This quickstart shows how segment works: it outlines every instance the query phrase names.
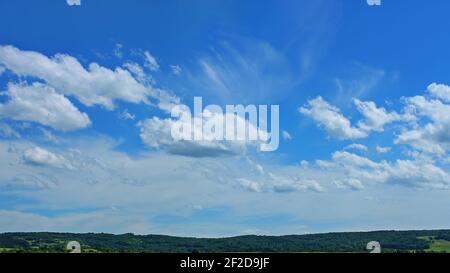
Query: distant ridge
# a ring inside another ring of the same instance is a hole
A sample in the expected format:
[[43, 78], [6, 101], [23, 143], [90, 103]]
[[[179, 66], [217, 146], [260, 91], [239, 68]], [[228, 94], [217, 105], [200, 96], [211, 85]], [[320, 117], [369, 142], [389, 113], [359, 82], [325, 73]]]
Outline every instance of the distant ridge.
[[116, 235], [104, 233], [54, 233], [50, 232], [22, 233], [0, 233], [0, 252], [66, 252], [66, 244], [70, 241], [78, 241], [81, 245], [83, 252], [181, 252], [185, 253], [196, 252], [367, 252], [366, 246], [369, 241], [378, 241], [381, 245], [383, 252], [450, 252], [450, 230], [412, 230], [410, 231], [383, 231], [361, 232], [339, 232], [316, 234], [273, 236], [249, 235], [224, 238], [194, 238], [159, 235], [140, 235], [128, 234]]

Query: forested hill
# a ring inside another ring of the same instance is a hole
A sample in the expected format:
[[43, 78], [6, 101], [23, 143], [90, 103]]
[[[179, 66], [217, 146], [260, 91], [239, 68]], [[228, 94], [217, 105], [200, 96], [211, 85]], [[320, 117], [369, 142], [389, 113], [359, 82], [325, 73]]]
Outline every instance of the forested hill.
[[385, 231], [363, 232], [334, 233], [301, 235], [275, 236], [254, 236], [254, 235], [212, 239], [208, 238], [188, 238], [157, 235], [136, 235], [130, 234], [116, 235], [101, 233], [88, 233], [84, 234], [70, 233], [6, 233], [0, 234], [0, 252], [65, 252], [67, 243], [71, 241], [79, 241], [83, 252], [222, 252], [367, 252], [366, 248], [367, 242], [376, 241], [380, 242], [383, 252], [422, 252], [426, 251], [439, 252], [450, 252], [450, 230], [434, 230], [432, 231]]

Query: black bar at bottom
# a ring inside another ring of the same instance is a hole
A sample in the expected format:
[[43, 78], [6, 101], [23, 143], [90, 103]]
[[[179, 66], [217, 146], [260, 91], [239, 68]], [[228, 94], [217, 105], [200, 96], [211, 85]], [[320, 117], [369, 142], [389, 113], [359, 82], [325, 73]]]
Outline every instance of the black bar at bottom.
[[408, 268], [414, 268], [421, 265], [439, 264], [446, 265], [450, 259], [450, 254], [350, 254], [284, 253], [231, 253], [209, 254], [197, 253], [181, 254], [73, 254], [0, 254], [0, 262], [1, 266], [11, 265], [16, 271], [25, 267], [39, 271], [57, 269], [60, 273], [65, 269], [89, 271], [110, 269], [115, 271], [120, 270], [127, 272], [182, 272], [315, 272], [320, 272], [324, 270], [346, 270], [365, 271], [369, 269], [383, 269], [388, 265], [391, 270], [396, 268], [403, 271]]

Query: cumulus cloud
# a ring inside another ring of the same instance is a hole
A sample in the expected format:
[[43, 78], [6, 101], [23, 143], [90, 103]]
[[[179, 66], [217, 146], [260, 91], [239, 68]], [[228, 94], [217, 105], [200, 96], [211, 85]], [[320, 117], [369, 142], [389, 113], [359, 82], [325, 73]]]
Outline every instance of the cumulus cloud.
[[384, 125], [397, 121], [409, 122], [415, 120], [416, 117], [410, 113], [411, 109], [406, 109], [404, 114], [399, 114], [395, 112], [388, 112], [385, 108], [379, 107], [372, 101], [362, 101], [358, 99], [354, 99], [354, 103], [363, 118], [357, 122], [355, 126], [351, 125], [351, 121], [342, 114], [339, 108], [331, 105], [320, 96], [314, 99], [309, 100], [305, 106], [299, 108], [299, 112], [313, 119], [318, 125], [326, 130], [329, 135], [339, 139], [355, 139], [368, 137], [371, 131], [384, 132]]
[[365, 188], [361, 182], [361, 181], [355, 178], [351, 178], [343, 180], [335, 181], [336, 186], [339, 188], [357, 190], [362, 190]]
[[37, 52], [31, 51], [23, 51], [11, 46], [0, 46], [0, 64], [2, 64], [9, 70], [20, 76], [36, 77], [44, 81], [58, 92], [68, 96], [73, 96], [87, 106], [100, 105], [109, 110], [115, 109], [114, 100], [120, 100], [132, 103], [150, 103], [149, 98], [153, 98], [158, 101], [158, 105], [166, 105], [172, 101], [178, 102], [178, 98], [171, 96], [165, 91], [141, 83], [136, 79], [132, 75], [129, 71], [118, 67], [113, 70], [103, 67], [96, 63], [91, 63], [86, 70], [75, 57], [64, 54], [58, 54], [51, 58]]
[[15, 120], [36, 122], [62, 131], [71, 131], [84, 128], [90, 126], [91, 122], [87, 114], [80, 112], [67, 98], [62, 95], [57, 93], [53, 88], [41, 83], [34, 83], [30, 85], [22, 84], [14, 84], [10, 83], [4, 95], [7, 95], [9, 99], [6, 103], [0, 105], [0, 116], [6, 117]]
[[309, 162], [305, 160], [301, 160], [300, 163], [299, 163], [302, 168], [307, 168], [309, 166]]
[[319, 126], [324, 128], [330, 135], [339, 139], [354, 139], [367, 137], [367, 132], [359, 128], [352, 126], [350, 120], [343, 116], [343, 115], [338, 108], [331, 105], [320, 96], [316, 98], [308, 101], [308, 103], [303, 107], [299, 107], [299, 112], [311, 118], [318, 123]]
[[427, 91], [434, 96], [446, 102], [450, 102], [450, 86], [443, 84], [442, 84], [433, 83], [428, 86]]
[[238, 184], [241, 188], [251, 192], [261, 193], [262, 192], [289, 193], [303, 191], [310, 191], [320, 193], [327, 191], [321, 184], [314, 180], [304, 179], [303, 180], [295, 177], [289, 177], [277, 176], [269, 172], [269, 177], [259, 178], [259, 180], [252, 180], [244, 178], [237, 178]]
[[449, 148], [449, 141], [445, 139], [448, 137], [449, 127], [442, 125], [428, 124], [426, 125], [415, 129], [407, 130], [399, 135], [395, 140], [395, 144], [407, 144], [416, 149], [428, 153], [440, 156], [444, 155]]
[[445, 154], [450, 148], [450, 104], [447, 104], [437, 99], [432, 99], [422, 96], [417, 96], [413, 97], [403, 98], [409, 110], [422, 119], [422, 121], [413, 124], [412, 128], [406, 129], [396, 138], [395, 143], [398, 144], [407, 144], [418, 150], [441, 156]]
[[321, 193], [327, 191], [320, 183], [315, 180], [305, 179], [301, 179], [289, 177], [288, 178], [278, 177], [279, 181], [273, 182], [271, 186], [274, 192], [281, 193], [287, 193], [301, 191], [312, 191], [317, 193]]
[[[325, 161], [328, 165], [328, 171], [335, 172], [335, 176], [339, 176], [344, 177], [346, 181], [350, 181], [354, 179], [368, 183], [381, 183], [396, 184], [409, 187], [421, 188], [450, 189], [450, 176], [448, 172], [436, 165], [434, 161], [421, 159], [409, 160], [397, 160], [393, 162], [382, 161], [378, 162], [372, 161], [371, 159], [344, 151], [338, 151], [332, 154], [332, 161]], [[338, 179], [338, 186], [346, 185], [342, 179]]]
[[[135, 185], [141, 185], [140, 181], [154, 181], [161, 179], [165, 181], [183, 181], [193, 179], [199, 181], [200, 176], [202, 180], [230, 186], [235, 185], [245, 190], [262, 193], [266, 192], [283, 193], [302, 191], [324, 192], [330, 190], [325, 185], [334, 185], [339, 188], [358, 190], [366, 189], [373, 184], [394, 184], [406, 187], [444, 189], [450, 188], [450, 177], [447, 171], [436, 165], [434, 161], [422, 158], [413, 160], [396, 160], [392, 162], [384, 161], [376, 162], [366, 157], [345, 151], [338, 151], [333, 153], [330, 160], [323, 160], [319, 170], [312, 164], [302, 164], [302, 168], [293, 166], [264, 165], [247, 157], [223, 158], [210, 158], [206, 160], [193, 157], [177, 157], [170, 155], [157, 155], [134, 159], [122, 154], [111, 151], [94, 149], [87, 147], [82, 151], [51, 152], [47, 149], [35, 146], [18, 152], [27, 164], [42, 166], [48, 166], [52, 168], [77, 170], [73, 174], [74, 182], [85, 176], [87, 181], [93, 179], [99, 181], [119, 181], [126, 184]], [[59, 179], [73, 177], [65, 173]], [[100, 157], [90, 157], [86, 153], [94, 155], [103, 155]], [[9, 171], [5, 171], [4, 179], [9, 176]], [[171, 177], [176, 173], [180, 174], [178, 178]], [[167, 163], [171, 161], [173, 165]]]
[[[0, 179], [0, 187], [6, 185], [13, 190], [17, 186], [21, 188], [25, 187], [30, 188], [46, 188], [51, 185], [59, 185], [72, 181], [75, 183], [83, 183], [87, 185], [95, 185], [101, 181], [105, 183], [112, 180], [124, 183], [135, 185], [139, 184], [133, 178], [132, 174], [123, 175], [122, 167], [127, 164], [127, 161], [121, 159], [121, 165], [111, 167], [109, 163], [95, 152], [91, 154], [85, 152], [95, 147], [85, 144], [82, 144], [89, 147], [85, 150], [81, 150], [65, 146], [66, 142], [62, 141], [57, 146], [47, 147], [42, 145], [38, 145], [24, 141], [17, 141], [5, 147], [4, 143], [0, 143], [0, 150], [2, 150], [0, 157], [0, 161], [2, 165], [1, 171], [4, 175]], [[117, 154], [113, 156], [113, 153], [109, 155], [118, 159]], [[77, 141], [73, 139], [69, 142], [73, 143]], [[95, 140], [97, 144], [103, 142]]]
[[[253, 146], [260, 149], [265, 149], [264, 145], [268, 146], [278, 142], [278, 136], [272, 134], [260, 128], [256, 124], [257, 120], [249, 119], [235, 112], [231, 113], [227, 112], [223, 113], [221, 109], [212, 109], [205, 108], [200, 116], [193, 116], [189, 109], [179, 108], [178, 118], [165, 118], [154, 117], [139, 122], [140, 136], [145, 145], [151, 148], [162, 150], [175, 154], [196, 157], [214, 157], [218, 156], [244, 154], [249, 146]], [[232, 140], [227, 139], [230, 133], [235, 135]]]
[[[150, 148], [161, 149], [165, 150], [170, 153], [180, 155], [195, 157], [214, 157], [218, 156], [242, 154], [245, 150], [245, 142], [218, 140], [211, 141], [209, 140], [175, 140], [172, 136], [171, 131], [172, 125], [176, 122], [181, 122], [169, 118], [167, 119], [161, 119], [157, 117], [153, 117], [153, 118], [142, 121], [138, 123], [140, 130], [140, 136], [144, 144]], [[194, 130], [202, 130], [199, 128], [194, 128]]]
[[73, 169], [69, 162], [62, 156], [53, 153], [40, 147], [35, 147], [25, 151], [23, 154], [23, 159], [27, 164], [31, 164], [44, 166], [56, 168], [62, 168]]
[[[377, 107], [375, 103], [354, 100], [356, 106], [363, 117], [355, 126], [351, 126], [351, 122], [342, 115], [339, 109], [332, 106], [320, 97], [309, 101], [305, 107], [300, 108], [300, 112], [310, 117], [314, 120], [331, 135], [341, 139], [348, 139], [367, 136], [371, 131], [383, 131], [386, 124], [394, 122], [399, 122], [400, 133], [396, 136], [395, 144], [407, 144], [412, 147], [407, 153], [412, 159], [402, 160], [398, 159], [392, 162], [384, 161], [379, 162], [348, 152], [347, 150], [367, 151], [367, 147], [359, 144], [353, 144], [346, 147], [341, 151], [334, 152], [331, 160], [316, 160], [316, 166], [323, 172], [335, 178], [335, 185], [340, 188], [363, 189], [366, 183], [388, 183], [419, 188], [450, 189], [450, 175], [442, 166], [440, 158], [444, 158], [450, 147], [450, 106], [444, 102], [447, 89], [443, 86], [431, 85], [428, 90], [434, 98], [419, 96], [403, 98], [404, 105], [403, 114], [399, 114], [395, 112], [390, 112], [383, 108]], [[389, 152], [392, 148], [376, 146], [376, 151], [381, 154]], [[439, 156], [437, 159], [423, 154], [421, 152]], [[306, 171], [312, 168], [305, 165], [302, 169]]]
[[423, 96], [416, 96], [414, 97], [408, 97], [404, 99], [408, 107], [417, 115], [430, 118], [434, 123], [444, 124], [450, 122], [450, 116], [448, 115], [450, 112], [450, 105], [438, 100], [433, 99], [429, 99]]
[[242, 178], [238, 178], [238, 182], [241, 187], [250, 191], [255, 192], [261, 192], [262, 190], [262, 185], [259, 183], [248, 179]]
[[[135, 230], [129, 225], [122, 226], [116, 222], [127, 223], [136, 219], [148, 219], [153, 222], [168, 216], [192, 218], [192, 206], [200, 203], [205, 210], [212, 207], [229, 206], [233, 212], [230, 217], [234, 219], [240, 216], [239, 220], [257, 217], [258, 213], [265, 215], [302, 215], [302, 221], [314, 222], [335, 217], [355, 219], [358, 215], [370, 213], [375, 209], [375, 203], [365, 200], [368, 194], [376, 196], [384, 201], [377, 215], [386, 215], [386, 206], [398, 206], [399, 202], [407, 200], [408, 206], [399, 208], [402, 214], [411, 210], [410, 202], [420, 208], [423, 204], [417, 204], [418, 197], [433, 195], [433, 201], [438, 196], [445, 196], [445, 192], [427, 191], [426, 195], [417, 191], [412, 191], [407, 187], [443, 189], [448, 187], [448, 174], [431, 161], [421, 160], [387, 161], [376, 162], [367, 158], [343, 151], [334, 153], [329, 161], [329, 169], [319, 169], [313, 164], [303, 164], [303, 166], [269, 165], [265, 162], [247, 157], [196, 158], [175, 156], [170, 154], [150, 153], [132, 157], [115, 150], [114, 142], [106, 144], [98, 139], [71, 139], [69, 147], [40, 147], [60, 159], [64, 158], [75, 169], [71, 170], [63, 168], [28, 163], [22, 164], [15, 156], [23, 161], [23, 154], [37, 146], [23, 141], [0, 142], [0, 188], [7, 191], [14, 190], [19, 196], [32, 196], [41, 207], [47, 210], [75, 209], [88, 207], [107, 208], [110, 213], [100, 225], [80, 225], [88, 231], [99, 231], [130, 232]], [[184, 228], [184, 222], [176, 220], [172, 223], [163, 222], [158, 228], [145, 227], [143, 233], [154, 233], [159, 230], [164, 233], [178, 234]], [[3, 230], [21, 230], [28, 225], [17, 220], [11, 221], [13, 213], [0, 215]], [[74, 231], [80, 226], [78, 221], [69, 221], [63, 226], [55, 219], [49, 219], [43, 229], [53, 228]], [[63, 214], [88, 223], [100, 216], [95, 213], [87, 217], [73, 214]], [[380, 183], [401, 185], [405, 187], [371, 187]], [[192, 230], [199, 227], [205, 222], [192, 222]], [[232, 234], [239, 233], [231, 224], [227, 226]], [[219, 213], [218, 217], [222, 222], [231, 221]], [[436, 208], [442, 208], [443, 202], [436, 202]], [[349, 194], [340, 189], [356, 190]], [[26, 215], [23, 220], [36, 218]], [[363, 202], [366, 206], [354, 206]], [[215, 231], [212, 235], [217, 236], [220, 232]], [[122, 218], [128, 215], [136, 218]]]
[[356, 144], [351, 144], [346, 146], [344, 149], [345, 150], [356, 150], [364, 152], [368, 152], [368, 150], [367, 146], [360, 144], [358, 144], [354, 143]]
[[376, 131], [380, 132], [384, 130], [384, 126], [387, 124], [401, 119], [400, 115], [394, 112], [389, 113], [383, 108], [378, 108], [374, 102], [368, 101], [361, 101], [355, 98], [354, 102], [357, 107], [358, 111], [364, 116], [364, 120], [358, 122], [358, 127], [365, 131], [369, 132], [372, 131]]
[[[322, 184], [317, 181], [318, 177], [303, 177], [295, 167], [293, 172], [288, 171], [283, 168], [277, 167], [267, 169], [260, 164], [248, 158], [247, 157], [246, 164], [242, 163], [241, 166], [245, 167], [247, 179], [241, 177], [237, 179], [239, 187], [247, 191], [262, 193], [270, 192], [283, 194], [304, 191], [319, 193], [323, 193], [327, 190]], [[304, 166], [305, 170], [308, 166]], [[243, 176], [243, 173], [239, 174]]]
[[[126, 206], [146, 208], [147, 213], [162, 213], [161, 208], [174, 211], [200, 202], [204, 204], [231, 202], [238, 195], [243, 195], [253, 199], [251, 191], [266, 194], [291, 193], [299, 191], [308, 192], [323, 192], [324, 187], [312, 179], [304, 179], [295, 174], [286, 173], [276, 166], [266, 168], [246, 157], [234, 158], [209, 158], [205, 160], [201, 158], [183, 157], [166, 154], [149, 153], [138, 157], [131, 157], [123, 153], [114, 151], [112, 147], [102, 141], [86, 139], [80, 143], [71, 140], [70, 145], [77, 145], [72, 148], [65, 148], [37, 146], [22, 141], [11, 144], [0, 142], [0, 169], [2, 173], [0, 180], [0, 189], [20, 190], [26, 193], [30, 190], [42, 190], [33, 193], [36, 198], [53, 207], [59, 209], [64, 207], [73, 208], [90, 206], [95, 207], [113, 207], [120, 208]], [[246, 197], [238, 200], [245, 201]], [[174, 187], [180, 190], [173, 191]]]
[[432, 162], [422, 162], [419, 160], [398, 160], [391, 166], [390, 177], [388, 178], [388, 182], [402, 184], [411, 184], [416, 187], [422, 188], [450, 189], [450, 176], [448, 172], [437, 166]]

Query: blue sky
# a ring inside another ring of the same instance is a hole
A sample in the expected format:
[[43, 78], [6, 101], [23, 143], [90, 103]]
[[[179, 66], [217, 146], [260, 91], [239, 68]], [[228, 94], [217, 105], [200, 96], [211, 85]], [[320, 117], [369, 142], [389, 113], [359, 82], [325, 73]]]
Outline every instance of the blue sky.
[[[134, 232], [194, 236], [225, 236], [245, 234], [277, 234], [384, 229], [448, 228], [450, 224], [448, 209], [450, 182], [450, 81], [447, 67], [450, 59], [449, 23], [446, 19], [450, 6], [449, 1], [403, 1], [383, 0], [381, 6], [369, 6], [364, 0], [208, 1], [163, 1], [75, 0], [31, 1], [19, 0], [0, 3], [0, 217], [0, 231]], [[180, 103], [192, 105], [194, 96], [201, 96], [205, 104], [263, 104], [280, 106], [280, 146], [276, 152], [260, 152], [250, 143], [174, 143], [167, 131], [171, 122], [170, 107]]]

